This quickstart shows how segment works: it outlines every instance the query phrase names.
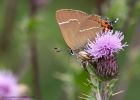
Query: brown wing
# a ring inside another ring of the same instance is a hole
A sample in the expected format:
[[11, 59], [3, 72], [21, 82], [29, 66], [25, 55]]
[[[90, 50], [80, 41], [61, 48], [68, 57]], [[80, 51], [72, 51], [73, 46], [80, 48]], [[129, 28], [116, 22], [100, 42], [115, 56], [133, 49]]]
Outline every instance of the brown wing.
[[75, 37], [80, 37], [79, 42], [79, 44], [81, 47], [85, 45], [88, 41], [88, 40], [93, 41], [95, 40], [96, 34], [103, 30], [103, 27], [102, 27], [100, 22], [101, 18], [100, 16], [96, 15], [88, 15], [90, 16], [86, 18], [81, 24], [80, 29], [79, 27], [79, 32], [77, 33]]
[[56, 13], [56, 18], [59, 25], [64, 39], [68, 46], [73, 50], [74, 50], [78, 49], [81, 45], [80, 41], [82, 40], [80, 38], [82, 37], [78, 36], [78, 34], [79, 28], [81, 24], [88, 16], [89, 15], [84, 12], [78, 10], [66, 9], [61, 9], [63, 10], [58, 10]]

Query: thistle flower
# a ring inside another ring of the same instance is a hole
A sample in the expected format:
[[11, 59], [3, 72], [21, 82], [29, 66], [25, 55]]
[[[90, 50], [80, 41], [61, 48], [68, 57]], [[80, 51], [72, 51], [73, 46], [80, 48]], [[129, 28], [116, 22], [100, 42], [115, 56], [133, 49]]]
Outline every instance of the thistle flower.
[[90, 55], [94, 57], [94, 59], [99, 59], [97, 58], [112, 56], [116, 53], [118, 53], [121, 49], [122, 51], [124, 47], [128, 45], [124, 44], [121, 43], [124, 38], [124, 35], [120, 32], [116, 31], [113, 35], [113, 31], [110, 31], [106, 32], [104, 34], [104, 32], [97, 34], [97, 37], [96, 37], [94, 42], [92, 42], [88, 43], [88, 45], [85, 51], [90, 54]]
[[17, 85], [18, 87], [18, 82], [16, 77], [9, 71], [3, 71], [5, 70], [1, 71], [0, 72], [0, 100], [15, 100], [14, 97], [18, 97], [19, 95], [18, 89]]
[[116, 58], [114, 56], [110, 56], [107, 58], [102, 57], [104, 58], [100, 58], [97, 60], [96, 61], [94, 64], [95, 68], [95, 72], [97, 75], [98, 76], [104, 80], [108, 80], [114, 78], [118, 75], [118, 66]]
[[89, 42], [86, 49], [84, 50], [95, 60], [94, 64], [92, 61], [91, 66], [92, 64], [95, 68], [95, 73], [100, 77], [104, 79], [111, 79], [117, 76], [118, 70], [118, 66], [117, 61], [115, 57], [115, 56], [120, 50], [124, 50], [122, 49], [127, 46], [125, 42], [125, 44], [122, 44], [122, 40], [124, 39], [124, 35], [120, 32], [116, 31], [114, 34], [113, 31], [107, 31], [109, 32], [104, 32], [97, 34], [97, 38], [96, 36], [95, 41], [91, 42], [91, 41]]

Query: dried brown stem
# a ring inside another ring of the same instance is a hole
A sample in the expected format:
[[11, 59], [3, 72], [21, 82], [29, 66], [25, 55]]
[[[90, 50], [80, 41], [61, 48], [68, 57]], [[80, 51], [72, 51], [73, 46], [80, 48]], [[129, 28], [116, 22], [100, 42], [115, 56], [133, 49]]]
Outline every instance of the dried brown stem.
[[6, 2], [6, 6], [4, 18], [4, 25], [0, 41], [0, 48], [2, 52], [7, 52], [5, 51], [9, 50], [11, 37], [12, 37], [12, 33], [11, 35], [13, 29], [15, 20], [16, 14], [17, 0], [7, 0]]
[[39, 68], [38, 57], [37, 50], [36, 39], [34, 33], [31, 37], [30, 45], [31, 49], [30, 47], [31, 51], [31, 58], [32, 68], [33, 80], [34, 88], [33, 86], [34, 90], [34, 95], [36, 100], [42, 100], [41, 95], [40, 79]]
[[[40, 82], [40, 75], [39, 66], [38, 59], [37, 48], [37, 44], [35, 31], [35, 27], [33, 27], [30, 31], [31, 36], [30, 43], [31, 57], [32, 68], [33, 80], [34, 85], [33, 89], [34, 87], [34, 92], [35, 100], [42, 100]], [[42, 2], [42, 0], [30, 0], [31, 6], [31, 11], [30, 16], [31, 14], [31, 20], [32, 20], [36, 21], [35, 16], [36, 18], [37, 12], [38, 10], [41, 5], [40, 5]]]

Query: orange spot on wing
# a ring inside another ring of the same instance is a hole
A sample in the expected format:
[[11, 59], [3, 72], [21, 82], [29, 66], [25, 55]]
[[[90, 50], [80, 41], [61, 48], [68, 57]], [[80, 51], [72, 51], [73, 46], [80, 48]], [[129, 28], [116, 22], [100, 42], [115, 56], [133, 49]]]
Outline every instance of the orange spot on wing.
[[94, 20], [101, 24], [102, 28], [103, 26], [103, 31], [108, 31], [112, 29], [111, 27], [112, 27], [107, 20], [101, 19], [96, 19], [98, 20]]

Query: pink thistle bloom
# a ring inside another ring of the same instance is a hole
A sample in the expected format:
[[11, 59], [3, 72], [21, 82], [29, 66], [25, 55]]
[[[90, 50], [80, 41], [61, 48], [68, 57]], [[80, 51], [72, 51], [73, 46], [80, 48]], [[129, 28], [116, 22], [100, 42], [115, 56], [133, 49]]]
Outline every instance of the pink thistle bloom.
[[9, 71], [2, 70], [1, 72], [0, 70], [0, 100], [16, 100], [16, 97], [20, 96], [19, 95], [18, 85], [18, 81], [16, 77]]
[[85, 51], [95, 58], [96, 59], [103, 57], [106, 57], [111, 56], [116, 53], [117, 53], [121, 50], [123, 50], [123, 48], [127, 46], [125, 42], [125, 44], [122, 44], [122, 40], [124, 39], [124, 34], [123, 36], [122, 32], [116, 31], [114, 34], [113, 31], [109, 31], [107, 32], [102, 32], [98, 34], [97, 35], [94, 42], [89, 41], [91, 42], [89, 42]]

